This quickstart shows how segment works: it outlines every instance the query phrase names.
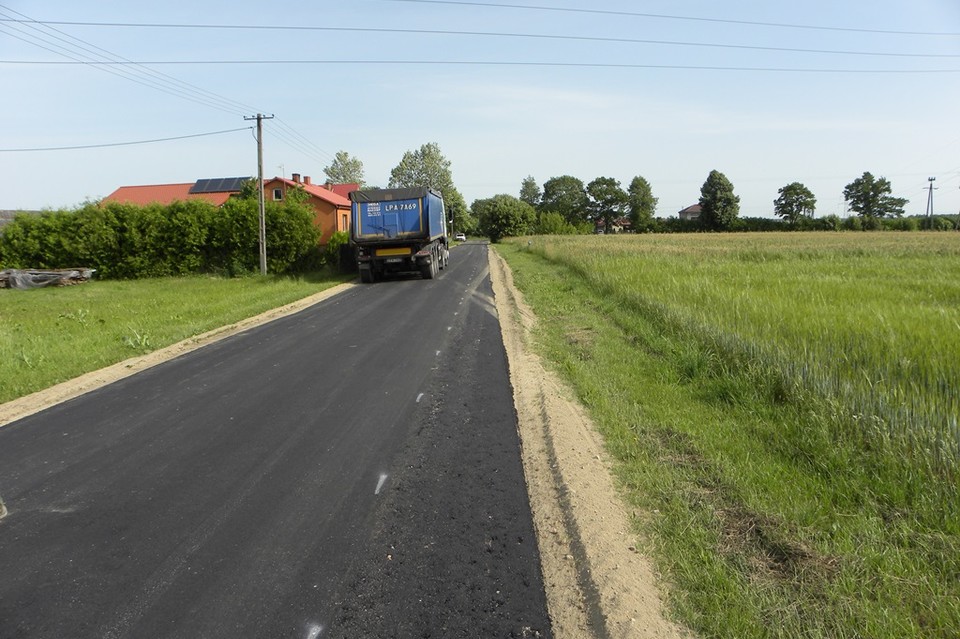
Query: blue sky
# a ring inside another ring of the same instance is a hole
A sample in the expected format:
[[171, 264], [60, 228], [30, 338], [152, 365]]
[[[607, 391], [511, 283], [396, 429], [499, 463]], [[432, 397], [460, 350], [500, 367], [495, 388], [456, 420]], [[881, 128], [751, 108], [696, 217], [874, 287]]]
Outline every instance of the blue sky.
[[[0, 16], [61, 24], [0, 23], [0, 67], [6, 87], [0, 105], [0, 149], [93, 145], [157, 139], [242, 128], [256, 111], [277, 115], [265, 124], [265, 175], [301, 173], [322, 182], [323, 168], [339, 149], [362, 159], [368, 183], [383, 186], [404, 152], [435, 141], [451, 162], [455, 182], [468, 202], [500, 193], [518, 194], [522, 178], [532, 174], [539, 184], [566, 173], [588, 182], [601, 175], [617, 178], [625, 187], [636, 174], [647, 178], [659, 200], [658, 215], [665, 217], [698, 200], [700, 188], [712, 168], [727, 174], [741, 198], [741, 216], [770, 216], [778, 188], [796, 180], [805, 183], [818, 198], [817, 215], [844, 214], [842, 188], [865, 171], [890, 179], [896, 195], [910, 199], [909, 214], [926, 210], [928, 177], [936, 177], [935, 206], [938, 213], [960, 212], [960, 4], [954, 0], [811, 0], [799, 3], [761, 1], [489, 0], [461, 3], [388, 0], [318, 1], [268, 5], [241, 0], [150, 3], [0, 0]], [[0, 152], [0, 209], [68, 207], [107, 195], [121, 185], [181, 182], [256, 173], [256, 145], [249, 130], [152, 144], [65, 151]], [[61, 23], [321, 27], [340, 29], [460, 31], [512, 34], [500, 36], [377, 31], [187, 28], [67, 24]], [[187, 61], [191, 64], [100, 67], [87, 64], [35, 64], [68, 61], [56, 48], [69, 45], [79, 60], [108, 53], [136, 62]], [[191, 86], [179, 86], [190, 99], [148, 86], [154, 71]], [[195, 64], [228, 60], [328, 61], [323, 64]], [[507, 65], [397, 64], [388, 61], [503, 62]]]

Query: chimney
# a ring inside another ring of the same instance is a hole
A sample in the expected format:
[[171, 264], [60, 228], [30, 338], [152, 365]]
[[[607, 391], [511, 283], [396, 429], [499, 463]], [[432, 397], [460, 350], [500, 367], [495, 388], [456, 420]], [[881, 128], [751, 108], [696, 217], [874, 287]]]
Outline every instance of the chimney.
[[332, 191], [333, 189], [334, 184], [331, 180], [327, 180], [323, 187], [326, 188], [326, 189]]
[[299, 184], [301, 180], [301, 175], [298, 173], [292, 173], [292, 178], [293, 182]]
[[303, 180], [305, 185], [310, 185], [312, 184], [310, 176], [304, 176]]

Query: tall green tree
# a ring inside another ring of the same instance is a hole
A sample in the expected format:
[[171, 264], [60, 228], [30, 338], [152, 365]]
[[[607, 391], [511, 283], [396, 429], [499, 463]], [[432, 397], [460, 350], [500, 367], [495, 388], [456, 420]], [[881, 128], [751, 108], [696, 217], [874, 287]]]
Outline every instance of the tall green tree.
[[845, 200], [851, 210], [861, 217], [869, 220], [887, 217], [899, 217], [903, 215], [908, 199], [893, 197], [890, 183], [885, 177], [876, 178], [869, 172], [864, 172], [862, 176], [845, 186], [843, 193]]
[[608, 177], [598, 177], [589, 183], [586, 188], [589, 199], [589, 209], [593, 221], [602, 220], [604, 224], [605, 233], [610, 233], [616, 221], [626, 213], [629, 200], [627, 193], [622, 189], [618, 180]]
[[567, 175], [548, 179], [543, 186], [543, 192], [539, 208], [543, 212], [553, 212], [560, 213], [566, 221], [575, 226], [581, 225], [587, 220], [589, 213], [589, 201], [584, 184], [580, 179]]
[[540, 188], [537, 184], [533, 176], [527, 176], [522, 182], [520, 192], [519, 199], [534, 207], [538, 206], [542, 196], [542, 192]]
[[392, 169], [388, 186], [392, 188], [417, 187], [427, 187], [440, 192], [443, 196], [448, 217], [455, 231], [470, 233], [477, 225], [471, 217], [462, 194], [454, 187], [450, 160], [445, 157], [437, 143], [433, 142], [423, 145], [415, 151], [407, 151], [397, 166]]
[[724, 230], [729, 228], [739, 215], [739, 209], [740, 197], [734, 194], [734, 187], [727, 177], [722, 173], [713, 169], [702, 186], [699, 202], [701, 209], [700, 223], [707, 230]]
[[334, 183], [343, 184], [355, 183], [359, 184], [361, 188], [365, 186], [363, 164], [361, 160], [355, 157], [351, 157], [346, 151], [342, 150], [336, 153], [332, 162], [323, 169], [328, 180]]
[[389, 188], [425, 187], [437, 190], [446, 196], [446, 192], [454, 189], [450, 160], [445, 157], [437, 143], [432, 142], [422, 145], [418, 150], [405, 152], [398, 165], [392, 169], [389, 181]]
[[654, 216], [658, 200], [652, 193], [652, 189], [648, 181], [641, 176], [635, 176], [628, 187], [628, 209], [631, 222], [635, 231], [640, 232], [650, 230], [654, 227]]
[[492, 242], [497, 242], [504, 237], [513, 237], [527, 234], [536, 221], [536, 212], [533, 207], [515, 197], [505, 194], [500, 194], [491, 198], [476, 200], [471, 207], [478, 220], [481, 233], [489, 237]]
[[804, 185], [798, 182], [793, 182], [783, 187], [778, 190], [779, 197], [774, 201], [776, 215], [795, 225], [802, 217], [813, 217], [816, 205], [816, 199], [813, 193]]

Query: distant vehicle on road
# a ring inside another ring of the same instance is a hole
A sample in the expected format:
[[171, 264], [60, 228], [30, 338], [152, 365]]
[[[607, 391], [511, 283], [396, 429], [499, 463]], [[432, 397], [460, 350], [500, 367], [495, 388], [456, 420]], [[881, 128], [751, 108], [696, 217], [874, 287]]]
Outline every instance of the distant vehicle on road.
[[455, 240], [458, 241], [465, 242], [467, 239], [465, 234], [463, 233], [457, 233], [455, 236]]

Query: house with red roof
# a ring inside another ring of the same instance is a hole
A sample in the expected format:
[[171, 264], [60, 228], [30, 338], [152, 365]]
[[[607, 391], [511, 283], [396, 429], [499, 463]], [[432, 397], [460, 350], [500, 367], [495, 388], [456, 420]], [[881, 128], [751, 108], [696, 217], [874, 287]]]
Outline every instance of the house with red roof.
[[[310, 196], [307, 202], [315, 211], [314, 223], [321, 231], [320, 244], [326, 244], [335, 231], [349, 231], [350, 209], [349, 193], [359, 188], [358, 184], [335, 184], [328, 182], [322, 185], [314, 184], [310, 177], [294, 173], [289, 180], [284, 177], [276, 177], [264, 180], [264, 200], [280, 202], [284, 200], [289, 189], [301, 189]], [[103, 203], [124, 203], [142, 206], [153, 204], [167, 205], [173, 202], [200, 199], [221, 207], [230, 197], [240, 193], [243, 183], [254, 178], [248, 177], [202, 179], [192, 183], [128, 186], [121, 187], [103, 199]]]
[[323, 185], [314, 184], [309, 176], [302, 176], [298, 173], [292, 173], [292, 179], [277, 177], [264, 181], [264, 196], [266, 200], [283, 201], [289, 189], [301, 189], [309, 195], [308, 203], [315, 211], [314, 223], [321, 231], [320, 244], [326, 244], [334, 233], [340, 231], [349, 232], [351, 204], [347, 194], [359, 188], [359, 184], [337, 184], [327, 183]]
[[142, 206], [153, 204], [167, 205], [175, 201], [184, 201], [196, 199], [205, 200], [219, 207], [223, 205], [229, 197], [239, 193], [243, 183], [253, 178], [247, 177], [202, 179], [195, 182], [170, 184], [127, 186], [122, 186], [103, 199], [102, 203], [121, 203]]

